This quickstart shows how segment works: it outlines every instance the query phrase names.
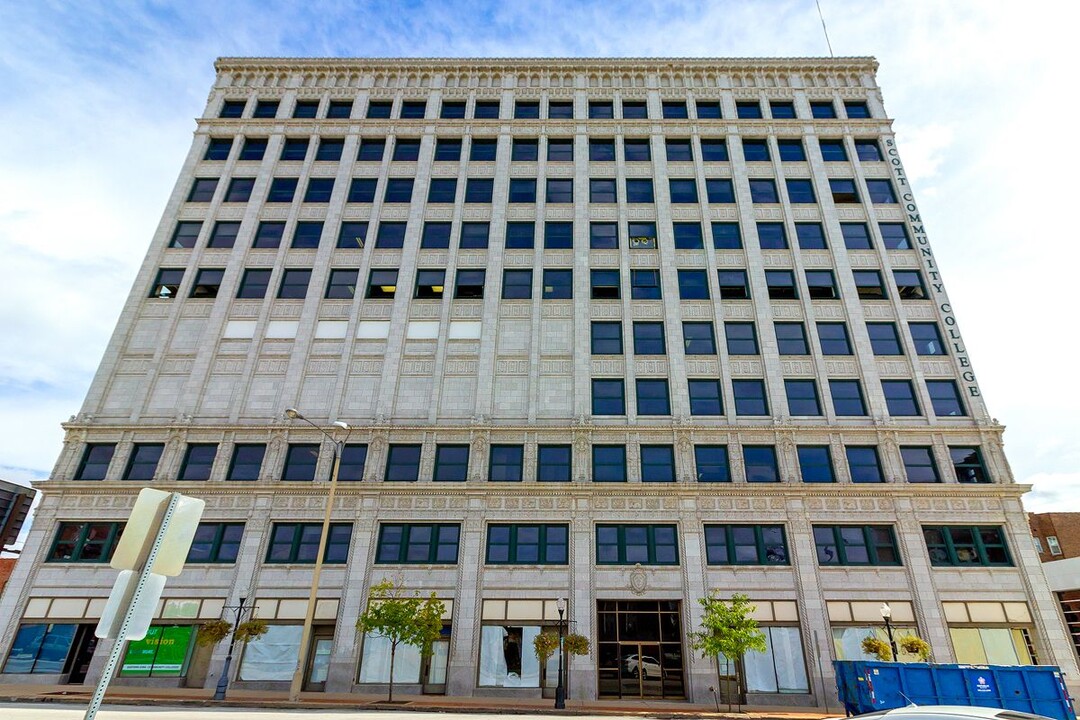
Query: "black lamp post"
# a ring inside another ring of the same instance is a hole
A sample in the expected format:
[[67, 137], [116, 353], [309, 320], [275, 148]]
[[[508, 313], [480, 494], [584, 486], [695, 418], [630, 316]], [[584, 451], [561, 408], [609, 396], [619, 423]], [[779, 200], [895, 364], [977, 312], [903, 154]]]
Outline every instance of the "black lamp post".
[[559, 598], [556, 603], [559, 616], [558, 633], [559, 643], [558, 650], [559, 654], [558, 673], [558, 678], [555, 697], [554, 709], [565, 709], [564, 664], [563, 638], [564, 632], [564, 616], [566, 609], [566, 598]]
[[891, 608], [887, 603], [883, 603], [880, 609], [880, 613], [883, 619], [891, 648], [893, 660], [899, 662], [897, 645], [896, 644], [891, 623]]
[[235, 612], [235, 619], [232, 630], [228, 650], [223, 669], [220, 676], [213, 699], [217, 701], [225, 700], [227, 690], [229, 682], [229, 677], [235, 643], [235, 632], [240, 623], [244, 613], [252, 609], [251, 606], [245, 607], [246, 597], [241, 597], [237, 606], [224, 606], [222, 609], [226, 611], [231, 610]]

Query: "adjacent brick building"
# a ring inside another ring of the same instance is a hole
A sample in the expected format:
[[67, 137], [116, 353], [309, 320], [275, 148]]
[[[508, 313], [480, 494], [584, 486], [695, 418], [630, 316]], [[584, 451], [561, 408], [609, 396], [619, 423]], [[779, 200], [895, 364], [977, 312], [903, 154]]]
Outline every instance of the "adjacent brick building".
[[1044, 570], [1050, 589], [1057, 595], [1075, 651], [1080, 658], [1080, 512], [1029, 513], [1029, 520], [1035, 548], [1044, 564]]

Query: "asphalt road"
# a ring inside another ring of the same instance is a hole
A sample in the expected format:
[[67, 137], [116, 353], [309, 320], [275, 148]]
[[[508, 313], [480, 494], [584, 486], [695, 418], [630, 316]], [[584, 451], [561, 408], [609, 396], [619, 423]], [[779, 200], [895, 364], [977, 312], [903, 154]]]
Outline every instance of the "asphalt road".
[[[297, 710], [275, 710], [234, 707], [219, 708], [162, 706], [158, 705], [143, 707], [105, 705], [97, 716], [98, 720], [201, 720], [212, 717], [219, 717], [223, 720], [267, 720], [271, 718], [286, 720], [302, 720], [331, 717], [335, 720], [433, 720], [433, 713], [396, 711], [388, 712], [327, 709]], [[85, 710], [83, 705], [32, 703], [0, 704], [0, 717], [4, 720], [82, 720]], [[491, 720], [492, 714], [450, 713], [438, 713], [437, 720]], [[621, 720], [618, 716], [605, 715], [601, 716], [576, 716], [574, 720]], [[513, 720], [552, 720], [550, 715], [515, 715]], [[637, 716], [626, 720], [640, 720]]]

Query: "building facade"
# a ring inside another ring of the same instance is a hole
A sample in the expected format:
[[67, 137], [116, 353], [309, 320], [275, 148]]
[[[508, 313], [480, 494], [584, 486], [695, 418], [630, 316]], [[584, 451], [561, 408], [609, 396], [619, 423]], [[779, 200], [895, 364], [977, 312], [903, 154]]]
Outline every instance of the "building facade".
[[1034, 546], [1040, 558], [1049, 588], [1057, 597], [1074, 650], [1080, 659], [1080, 512], [1047, 512], [1028, 514]]
[[283, 416], [291, 406], [345, 442], [305, 687], [334, 692], [380, 692], [387, 677], [387, 646], [354, 628], [371, 586], [385, 577], [438, 596], [446, 605], [443, 637], [424, 658], [404, 652], [396, 676], [412, 692], [535, 697], [556, 680], [536, 662], [531, 639], [557, 623], [556, 599], [567, 598], [569, 629], [590, 639], [590, 653], [568, 660], [571, 698], [661, 697], [708, 703], [718, 670], [687, 643], [706, 593], [747, 593], [768, 636], [769, 651], [744, 660], [750, 702], [809, 705], [833, 691], [831, 659], [861, 657], [861, 639], [883, 631], [879, 606], [889, 603], [894, 626], [929, 640], [937, 661], [1051, 663], [1079, 675], [1056, 603], [1047, 589], [1001, 441], [1002, 428], [987, 412], [903, 166], [870, 59], [358, 60], [222, 59], [193, 143], [83, 409], [65, 425], [66, 439], [2, 609], [3, 680], [88, 683], [99, 673], [110, 643], [93, 641], [92, 629], [115, 575], [105, 563], [138, 489], [147, 483], [204, 498], [208, 506], [185, 573], [169, 582], [150, 637], [128, 649], [118, 683], [213, 686], [226, 652], [190, 642], [200, 625], [244, 597], [271, 627], [235, 664], [237, 686], [283, 690], [293, 673], [334, 449], [318, 430]]

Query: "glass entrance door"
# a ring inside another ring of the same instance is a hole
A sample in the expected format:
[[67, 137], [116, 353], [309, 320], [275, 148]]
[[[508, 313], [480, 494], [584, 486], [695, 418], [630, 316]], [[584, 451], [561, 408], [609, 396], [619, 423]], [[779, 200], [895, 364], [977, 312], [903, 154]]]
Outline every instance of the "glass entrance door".
[[598, 656], [599, 696], [604, 697], [631, 698], [684, 698], [681, 627], [678, 601], [599, 601], [598, 606], [598, 619], [599, 637]]
[[446, 679], [449, 650], [449, 639], [441, 639], [432, 643], [430, 653], [426, 658], [422, 681], [422, 690], [424, 694], [446, 694]]
[[326, 682], [333, 641], [332, 636], [316, 636], [313, 641], [309, 656], [308, 674], [303, 688], [308, 691], [324, 691]]

